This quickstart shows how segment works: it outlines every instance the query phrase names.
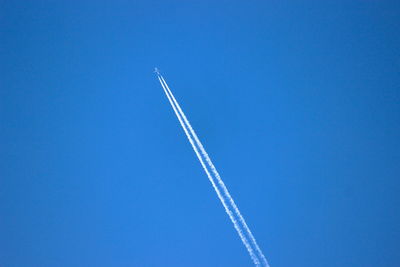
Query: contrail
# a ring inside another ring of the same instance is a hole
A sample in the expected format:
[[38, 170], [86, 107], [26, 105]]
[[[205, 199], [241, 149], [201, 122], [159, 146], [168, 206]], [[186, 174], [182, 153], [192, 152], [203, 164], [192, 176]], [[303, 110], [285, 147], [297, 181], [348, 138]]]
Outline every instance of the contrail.
[[[269, 265], [264, 255], [258, 245], [253, 235], [226, 187], [207, 153], [181, 108], [161, 74], [156, 70], [157, 76], [180, 122], [189, 140], [209, 178], [213, 186], [233, 223], [236, 230], [241, 238], [243, 243], [246, 247], [255, 265], [260, 266], [259, 256], [261, 259], [262, 265], [268, 267]], [[236, 218], [232, 217], [232, 212], [226, 203], [225, 198], [228, 199], [230, 205], [234, 211], [234, 215], [238, 217], [241, 224], [250, 240], [252, 245], [258, 253], [258, 257], [254, 253], [253, 249], [248, 242], [247, 238], [243, 235], [243, 231], [238, 224]], [[208, 170], [205, 166], [204, 161], [199, 153], [198, 148], [199, 148], [202, 155], [205, 159], [212, 172], [217, 180], [219, 187], [222, 189], [223, 195], [222, 197], [220, 190], [216, 185]], [[194, 144], [192, 137], [193, 137], [197, 147]], [[183, 117], [184, 124], [182, 121]]]
[[262, 260], [265, 266], [269, 266], [267, 261], [264, 255], [258, 245], [253, 235], [236, 205], [234, 201], [222, 180], [220, 176], [207, 153], [204, 148], [202, 144], [191, 126], [190, 122], [189, 122], [181, 108], [161, 74], [160, 75], [158, 71], [158, 75], [159, 75], [178, 110], [195, 141], [207, 163], [211, 169], [218, 182], [219, 186], [221, 187], [223, 192], [225, 196], [229, 201], [230, 204], [234, 210], [235, 213], [245, 230], [257, 252], [259, 256]]
[[160, 77], [178, 110], [190, 132], [194, 138], [194, 139], [207, 163], [211, 169], [218, 182], [219, 186], [221, 187], [225, 197], [229, 200], [230, 204], [233, 208], [235, 213], [245, 230], [257, 252], [259, 256], [262, 260], [265, 266], [269, 266], [267, 261], [264, 255], [258, 245], [253, 235], [236, 205], [234, 201], [222, 180], [220, 176], [203, 146], [193, 129], [191, 125], [171, 91], [162, 75], [158, 73]]
[[159, 80], [178, 119], [185, 133], [203, 168], [206, 174], [224, 207], [226, 212], [231, 220], [242, 241], [249, 253], [255, 265], [258, 266], [260, 265], [260, 262], [255, 254], [243, 232], [240, 227], [232, 212], [229, 208], [225, 200], [217, 186], [214, 180], [206, 166], [203, 159], [196, 146], [181, 117], [179, 113], [165, 87], [159, 76], [158, 78]]

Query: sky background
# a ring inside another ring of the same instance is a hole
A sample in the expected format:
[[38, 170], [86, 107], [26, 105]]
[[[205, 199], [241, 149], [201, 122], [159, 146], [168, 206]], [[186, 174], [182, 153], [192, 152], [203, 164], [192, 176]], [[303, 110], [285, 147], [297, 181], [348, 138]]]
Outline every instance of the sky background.
[[154, 66], [160, 69], [213, 160], [272, 267], [285, 266], [400, 267], [400, 196], [400, 3], [396, 1], [147, 1], [0, 1], [0, 266], [12, 267], [41, 266], [252, 266], [252, 262], [196, 158], [153, 72]]

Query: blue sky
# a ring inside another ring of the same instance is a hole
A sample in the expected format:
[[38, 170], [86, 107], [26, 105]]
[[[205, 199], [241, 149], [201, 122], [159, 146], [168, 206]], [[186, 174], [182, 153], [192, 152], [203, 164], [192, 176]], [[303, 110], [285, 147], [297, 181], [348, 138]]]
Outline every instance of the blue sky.
[[400, 146], [400, 37], [399, 33], [400, 6], [397, 1], [111, 1], [6, 1], [0, 1], [0, 266], [252, 266], [251, 262], [184, 135], [154, 74], [153, 67], [159, 67], [211, 156], [272, 266], [399, 266]]

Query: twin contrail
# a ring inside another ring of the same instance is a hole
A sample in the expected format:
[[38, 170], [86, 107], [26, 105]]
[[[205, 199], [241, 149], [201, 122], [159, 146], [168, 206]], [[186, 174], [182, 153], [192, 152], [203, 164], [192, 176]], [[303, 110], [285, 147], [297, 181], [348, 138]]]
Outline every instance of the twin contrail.
[[252, 260], [256, 266], [262, 266], [269, 267], [269, 265], [257, 242], [245, 221], [234, 201], [207, 153], [188, 120], [164, 79], [157, 69], [155, 70], [158, 79], [180, 123], [186, 135], [204, 170], [224, 208], [239, 235], [249, 254]]

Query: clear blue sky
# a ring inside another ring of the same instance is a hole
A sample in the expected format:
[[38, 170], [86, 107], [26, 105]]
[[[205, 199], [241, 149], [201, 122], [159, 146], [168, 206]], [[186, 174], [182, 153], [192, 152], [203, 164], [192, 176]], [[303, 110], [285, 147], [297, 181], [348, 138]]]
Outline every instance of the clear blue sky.
[[272, 266], [340, 267], [400, 267], [400, 196], [400, 3], [395, 1], [158, 1], [0, 1], [0, 265], [9, 267], [134, 266], [252, 266], [251, 260], [232, 226], [184, 135], [154, 74], [153, 67], [159, 67], [205, 145]]

